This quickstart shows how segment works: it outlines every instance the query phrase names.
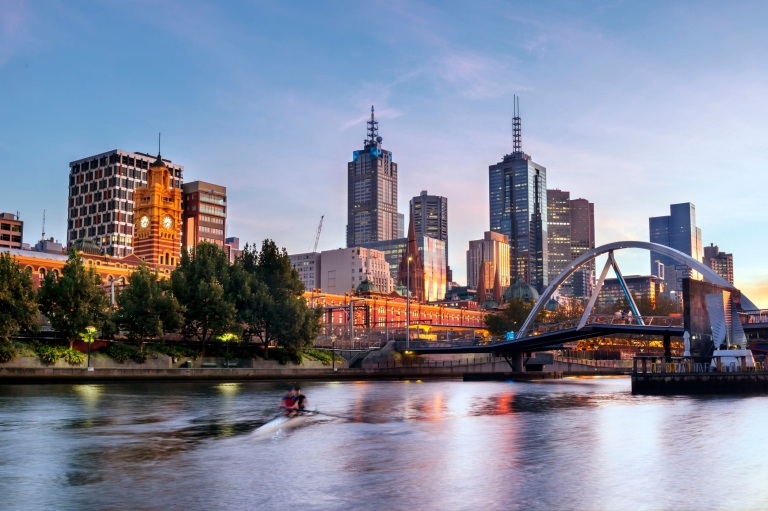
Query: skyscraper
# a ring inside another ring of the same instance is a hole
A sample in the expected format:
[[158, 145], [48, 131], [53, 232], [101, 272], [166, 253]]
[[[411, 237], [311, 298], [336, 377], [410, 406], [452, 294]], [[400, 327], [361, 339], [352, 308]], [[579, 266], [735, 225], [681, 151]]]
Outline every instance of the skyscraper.
[[[105, 254], [115, 257], [123, 257], [133, 252], [134, 223], [134, 189], [147, 185], [147, 171], [151, 163], [155, 161], [155, 157], [144, 153], [134, 153], [121, 150], [114, 150], [70, 162], [67, 243], [68, 248], [76, 241], [90, 238], [97, 242]], [[183, 181], [183, 166], [177, 165], [167, 159], [163, 161], [170, 173], [169, 187], [180, 188]]]
[[[670, 205], [670, 215], [649, 218], [649, 233], [650, 241], [678, 250], [698, 261], [702, 261], [702, 252], [701, 229], [696, 226], [695, 206], [690, 202]], [[700, 278], [699, 272], [694, 272], [686, 265], [681, 264], [666, 256], [652, 251], [650, 255], [651, 269], [651, 274], [665, 279], [667, 291], [677, 292], [680, 297], [682, 290], [682, 279], [686, 277]]]
[[397, 164], [392, 161], [392, 152], [382, 149], [382, 137], [378, 135], [378, 123], [375, 119], [373, 105], [368, 123], [368, 136], [364, 142], [364, 149], [354, 151], [352, 161], [348, 163], [348, 204], [347, 247], [354, 247], [365, 242], [395, 239], [398, 234], [397, 191]]
[[498, 273], [500, 286], [502, 293], [510, 284], [509, 264], [510, 256], [510, 250], [507, 237], [499, 233], [487, 231], [482, 239], [469, 241], [469, 248], [466, 253], [467, 263], [467, 287], [478, 290], [483, 287], [482, 283], [481, 270], [485, 264], [485, 288], [492, 288], [494, 278]]
[[[448, 266], [448, 215], [447, 198], [441, 196], [429, 195], [427, 191], [422, 191], [419, 196], [413, 198], [410, 202], [410, 209], [414, 224], [415, 231], [417, 235], [421, 235], [443, 241], [445, 246], [444, 260]], [[448, 283], [452, 280], [452, 277], [449, 266], [446, 270], [446, 277]]]
[[734, 283], [733, 260], [733, 255], [719, 251], [719, 247], [712, 244], [710, 246], [703, 249], [704, 255], [703, 262], [709, 267], [732, 284]]
[[529, 283], [541, 293], [548, 283], [546, 168], [532, 161], [530, 156], [522, 152], [519, 107], [516, 101], [513, 123], [513, 152], [504, 156], [502, 161], [489, 167], [490, 230], [504, 234], [508, 236], [511, 251], [511, 261], [510, 274], [513, 282]]
[[[570, 196], [569, 191], [553, 190], [547, 190], [547, 215], [548, 237], [547, 241], [548, 247], [548, 282], [553, 280], [572, 262], [571, 251], [571, 229]], [[562, 284], [559, 289], [561, 296], [572, 296], [572, 284], [570, 280]]]
[[[575, 260], [582, 255], [595, 247], [595, 233], [594, 204], [583, 198], [570, 200], [571, 243], [571, 261]], [[577, 298], [587, 298], [591, 297], [595, 280], [595, 262], [592, 260], [577, 269], [571, 277], [572, 295]]]

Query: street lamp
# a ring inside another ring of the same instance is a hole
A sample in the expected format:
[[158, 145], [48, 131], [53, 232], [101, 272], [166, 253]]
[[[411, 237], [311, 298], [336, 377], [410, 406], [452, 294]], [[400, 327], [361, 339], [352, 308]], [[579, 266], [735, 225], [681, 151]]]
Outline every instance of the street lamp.
[[84, 333], [79, 334], [81, 338], [87, 345], [88, 362], [87, 363], [88, 371], [93, 370], [90, 366], [90, 359], [91, 345], [95, 339], [95, 333], [97, 329], [92, 326], [87, 326]]
[[409, 348], [410, 332], [410, 271], [410, 263], [412, 259], [411, 254], [407, 258], [407, 279], [406, 300], [407, 298], [406, 307], [406, 350], [410, 349]]
[[115, 283], [121, 280], [124, 285], [125, 283], [125, 279], [124, 277], [120, 277], [116, 279], [113, 279], [110, 283], [110, 289], [111, 287], [110, 294], [112, 307], [113, 309], [116, 307], [115, 292]]
[[226, 343], [226, 356], [225, 360], [226, 360], [225, 364], [226, 368], [229, 368], [229, 361], [228, 357], [229, 343], [231, 341], [237, 342], [239, 339], [237, 335], [232, 333], [226, 333], [219, 336], [218, 339], [219, 340]]

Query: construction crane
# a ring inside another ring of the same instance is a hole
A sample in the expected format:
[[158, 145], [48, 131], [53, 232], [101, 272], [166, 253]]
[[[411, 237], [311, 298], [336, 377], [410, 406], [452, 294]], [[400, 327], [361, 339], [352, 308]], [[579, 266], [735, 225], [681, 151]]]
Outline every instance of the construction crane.
[[317, 248], [319, 241], [320, 236], [324, 217], [324, 215], [322, 215], [316, 233], [313, 246], [311, 252], [315, 252]]

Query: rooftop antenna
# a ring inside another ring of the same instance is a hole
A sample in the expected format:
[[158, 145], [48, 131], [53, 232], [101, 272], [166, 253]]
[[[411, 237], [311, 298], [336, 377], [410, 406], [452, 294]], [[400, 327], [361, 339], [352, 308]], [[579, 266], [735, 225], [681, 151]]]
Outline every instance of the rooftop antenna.
[[158, 136], [158, 158], [160, 158], [161, 152], [161, 133], [159, 133]]
[[513, 98], [513, 117], [512, 121], [513, 141], [513, 153], [522, 153], [521, 134], [521, 121], [519, 113], [519, 97], [515, 96]]
[[44, 208], [44, 212], [42, 226], [42, 240], [45, 240], [45, 223], [46, 211]]
[[375, 120], [374, 111], [374, 107], [372, 104], [371, 109], [371, 116], [369, 121], [367, 121], [367, 128], [368, 140], [365, 142], [372, 145], [376, 143], [376, 138], [378, 134], [378, 121]]

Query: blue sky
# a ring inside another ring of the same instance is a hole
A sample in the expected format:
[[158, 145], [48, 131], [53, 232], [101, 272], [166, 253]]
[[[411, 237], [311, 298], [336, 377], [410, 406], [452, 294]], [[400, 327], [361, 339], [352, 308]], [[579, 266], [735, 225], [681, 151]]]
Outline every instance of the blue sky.
[[[163, 155], [185, 166], [185, 180], [207, 180], [227, 186], [230, 199], [228, 234], [255, 243], [269, 236], [293, 253], [310, 248], [320, 215], [326, 215], [319, 249], [339, 248], [345, 244], [346, 163], [363, 141], [370, 104], [375, 104], [385, 148], [393, 152], [400, 171], [399, 196], [400, 212], [422, 189], [449, 197], [451, 261], [458, 281], [463, 281], [466, 243], [488, 229], [487, 167], [511, 150], [510, 123], [513, 93], [521, 97], [523, 149], [548, 169], [548, 184], [595, 202], [598, 244], [627, 239], [648, 240], [647, 217], [667, 214], [669, 203], [694, 202], [705, 244], [714, 243], [734, 254], [736, 282], [756, 303], [768, 306], [768, 276], [763, 258], [768, 249], [764, 234], [766, 174], [768, 4], [757, 2], [458, 2], [195, 2], [0, 1], [0, 211], [21, 211], [28, 242], [38, 238], [43, 208], [47, 209], [47, 234], [65, 237], [68, 161], [112, 149], [155, 152], [157, 132], [163, 132]], [[633, 252], [617, 256], [625, 274], [650, 272], [647, 253]]]

